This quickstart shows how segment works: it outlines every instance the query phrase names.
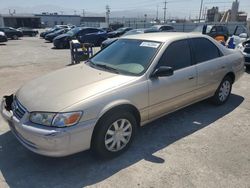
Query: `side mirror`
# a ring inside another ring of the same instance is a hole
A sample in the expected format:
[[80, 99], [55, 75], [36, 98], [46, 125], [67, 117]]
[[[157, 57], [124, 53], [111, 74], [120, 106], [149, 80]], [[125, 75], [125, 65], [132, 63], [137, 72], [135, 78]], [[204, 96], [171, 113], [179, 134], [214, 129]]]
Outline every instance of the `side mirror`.
[[163, 77], [172, 76], [174, 73], [174, 71], [172, 67], [162, 66], [160, 67], [154, 71], [154, 72], [151, 77]]
[[246, 40], [247, 36], [247, 33], [242, 33], [238, 36], [241, 38], [245, 38]]

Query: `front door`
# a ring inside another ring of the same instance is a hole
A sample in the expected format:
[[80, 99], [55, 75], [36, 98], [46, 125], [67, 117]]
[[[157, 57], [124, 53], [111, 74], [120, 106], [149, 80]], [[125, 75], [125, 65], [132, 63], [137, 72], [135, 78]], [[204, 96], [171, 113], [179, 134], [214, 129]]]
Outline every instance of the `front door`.
[[196, 66], [192, 64], [192, 60], [191, 55], [189, 44], [187, 40], [182, 40], [171, 43], [168, 47], [158, 63], [156, 69], [162, 66], [166, 66], [174, 68], [174, 75], [166, 77], [151, 78], [148, 80], [149, 90], [149, 119], [153, 119], [157, 117], [172, 111], [181, 107], [189, 103], [195, 99], [195, 90], [197, 86], [197, 73]]

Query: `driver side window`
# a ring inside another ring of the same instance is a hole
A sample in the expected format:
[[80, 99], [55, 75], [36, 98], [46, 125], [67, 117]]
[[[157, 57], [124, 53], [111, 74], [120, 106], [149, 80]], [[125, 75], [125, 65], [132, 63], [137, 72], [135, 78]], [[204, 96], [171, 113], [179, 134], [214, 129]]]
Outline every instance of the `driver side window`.
[[158, 68], [161, 66], [165, 66], [172, 67], [174, 71], [175, 70], [181, 69], [192, 65], [191, 58], [191, 54], [189, 45], [187, 40], [181, 40], [172, 43], [169, 45], [158, 63], [157, 68]]

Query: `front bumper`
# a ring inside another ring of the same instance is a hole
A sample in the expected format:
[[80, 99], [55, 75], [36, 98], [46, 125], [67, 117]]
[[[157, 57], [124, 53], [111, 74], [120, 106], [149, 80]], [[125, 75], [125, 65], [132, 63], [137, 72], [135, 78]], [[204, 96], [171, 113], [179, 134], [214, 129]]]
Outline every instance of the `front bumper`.
[[62, 41], [60, 40], [53, 40], [53, 43], [54, 47], [59, 48], [63, 47], [62, 46]]
[[7, 37], [3, 36], [0, 36], [0, 42], [7, 42], [8, 41]]
[[54, 157], [59, 157], [66, 156], [82, 151], [89, 149], [91, 144], [91, 139], [94, 127], [96, 120], [90, 120], [85, 122], [81, 122], [74, 126], [66, 128], [54, 128], [42, 126], [31, 123], [28, 119], [28, 114], [25, 114], [23, 118], [19, 119], [14, 115], [12, 110], [7, 111], [6, 106], [6, 100], [4, 97], [1, 103], [1, 113], [4, 119], [7, 121], [12, 132], [16, 137], [25, 147], [34, 152], [42, 155]]

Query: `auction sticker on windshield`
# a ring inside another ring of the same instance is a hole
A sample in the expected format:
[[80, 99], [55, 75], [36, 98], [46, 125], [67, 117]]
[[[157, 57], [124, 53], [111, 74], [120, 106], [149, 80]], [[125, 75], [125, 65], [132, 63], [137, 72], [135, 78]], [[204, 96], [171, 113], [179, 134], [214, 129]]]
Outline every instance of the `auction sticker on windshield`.
[[139, 45], [142, 47], [145, 47], [158, 48], [160, 44], [161, 43], [153, 42], [143, 42]]

